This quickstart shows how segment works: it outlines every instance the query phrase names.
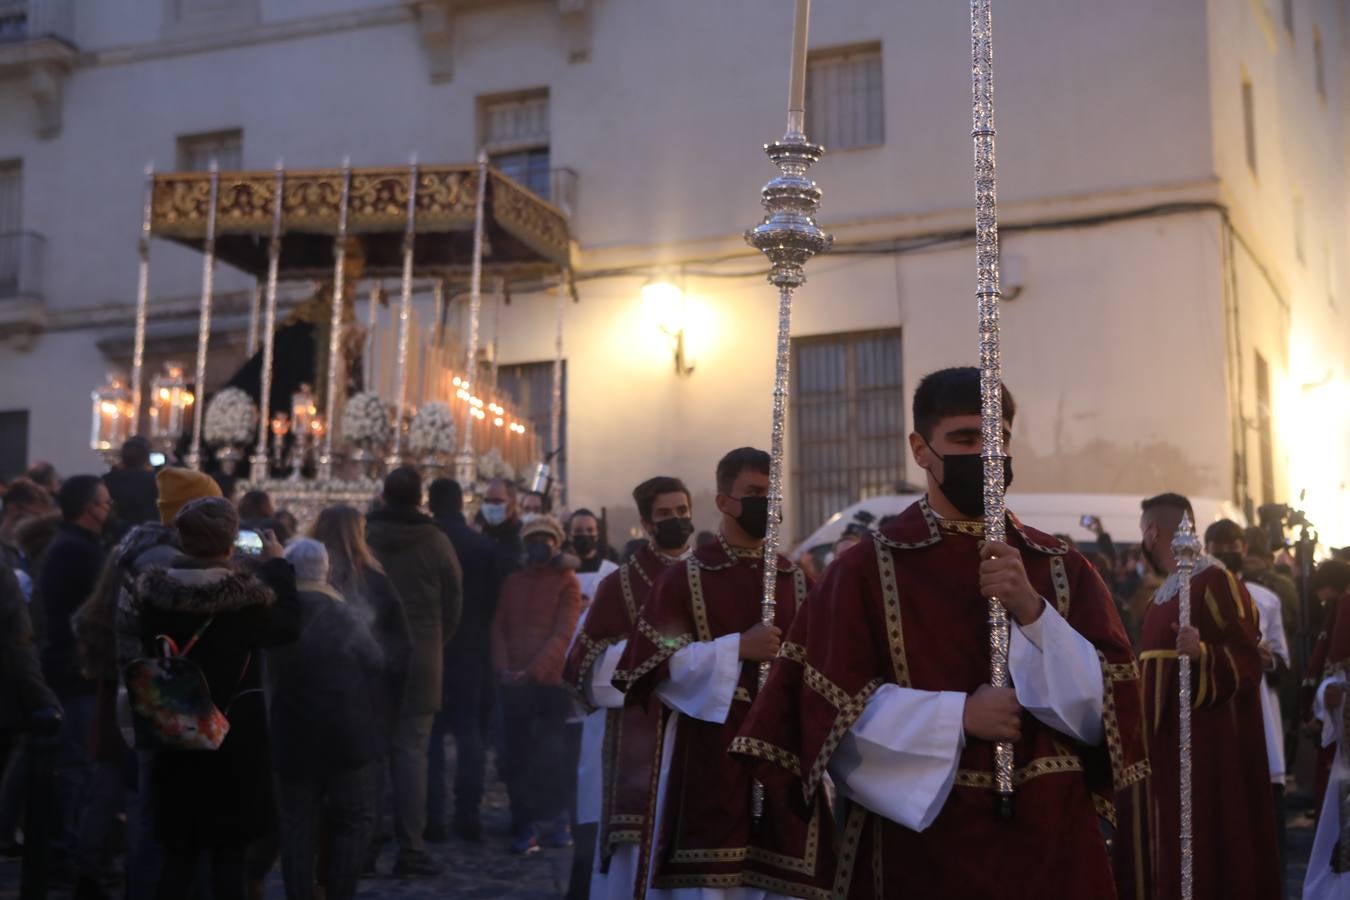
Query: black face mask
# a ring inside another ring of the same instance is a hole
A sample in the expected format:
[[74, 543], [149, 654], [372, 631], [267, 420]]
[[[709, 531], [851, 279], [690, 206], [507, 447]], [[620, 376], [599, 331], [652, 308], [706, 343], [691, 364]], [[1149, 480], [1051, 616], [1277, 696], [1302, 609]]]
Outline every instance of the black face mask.
[[735, 517], [735, 521], [748, 536], [757, 540], [762, 540], [767, 535], [768, 515], [768, 496], [745, 496], [738, 499], [742, 507], [742, 513]]
[[530, 541], [525, 544], [525, 564], [532, 567], [543, 566], [550, 562], [553, 557], [553, 553], [549, 544], [541, 541]]
[[589, 535], [577, 535], [572, 537], [572, 544], [573, 548], [580, 556], [585, 557], [590, 555], [597, 547], [597, 538]]
[[[943, 463], [944, 474], [939, 486], [943, 495], [962, 514], [972, 519], [980, 519], [985, 515], [983, 461], [979, 454], [950, 454], [941, 457], [929, 444], [930, 451]], [[1004, 457], [1004, 488], [1009, 487], [1013, 480], [1012, 457]]]
[[695, 530], [690, 517], [672, 517], [654, 523], [653, 539], [657, 546], [665, 550], [677, 550], [684, 547]]
[[1245, 561], [1245, 556], [1241, 553], [1235, 551], [1217, 553], [1215, 556], [1224, 566], [1229, 572], [1239, 579], [1242, 579]]

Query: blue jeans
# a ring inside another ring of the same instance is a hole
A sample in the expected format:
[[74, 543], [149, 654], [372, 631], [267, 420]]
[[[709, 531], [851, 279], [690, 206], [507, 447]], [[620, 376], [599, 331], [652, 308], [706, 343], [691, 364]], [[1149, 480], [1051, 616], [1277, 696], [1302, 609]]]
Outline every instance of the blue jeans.
[[155, 838], [155, 822], [152, 790], [153, 752], [139, 749], [136, 753], [138, 762], [136, 791], [127, 796], [127, 844], [126, 867], [127, 897], [132, 900], [153, 898], [164, 860], [164, 851]]
[[86, 789], [91, 767], [89, 744], [95, 713], [96, 701], [95, 694], [91, 692], [72, 694], [59, 697], [64, 713], [61, 729], [57, 737], [53, 765], [53, 795], [55, 814], [53, 820], [53, 846], [74, 852], [76, 847], [79, 819], [86, 802]]
[[447, 824], [448, 785], [445, 758], [445, 737], [448, 733], [454, 737], [456, 750], [454, 785], [456, 818], [467, 820], [477, 819], [484, 791], [486, 759], [486, 734], [491, 708], [491, 691], [490, 664], [485, 657], [456, 660], [447, 660], [443, 708], [435, 717], [432, 728], [428, 772], [428, 822], [441, 825]]

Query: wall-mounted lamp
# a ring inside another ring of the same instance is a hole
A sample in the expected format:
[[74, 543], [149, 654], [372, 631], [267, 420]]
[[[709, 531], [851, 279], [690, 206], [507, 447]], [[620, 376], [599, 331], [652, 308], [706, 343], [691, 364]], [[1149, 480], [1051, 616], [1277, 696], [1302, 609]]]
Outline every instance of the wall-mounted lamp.
[[683, 288], [672, 280], [652, 280], [643, 286], [641, 294], [645, 315], [671, 340], [674, 357], [675, 375], [686, 376], [693, 372], [695, 366], [686, 359], [685, 344], [685, 333], [687, 321], [687, 304]]

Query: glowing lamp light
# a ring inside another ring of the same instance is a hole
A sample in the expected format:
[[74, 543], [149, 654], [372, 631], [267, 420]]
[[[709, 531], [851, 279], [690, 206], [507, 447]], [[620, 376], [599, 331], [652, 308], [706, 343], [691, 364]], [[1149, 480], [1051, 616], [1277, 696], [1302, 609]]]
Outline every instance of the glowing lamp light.
[[183, 413], [193, 400], [186, 388], [183, 365], [175, 362], [165, 362], [164, 372], [154, 378], [151, 384], [151, 402], [149, 408], [151, 438], [161, 444], [171, 444], [179, 439], [183, 433], [185, 419]]
[[314, 396], [309, 384], [302, 384], [299, 390], [293, 393], [291, 405], [291, 417], [295, 433], [299, 436], [311, 431], [316, 418], [317, 410]]
[[641, 291], [641, 300], [645, 318], [664, 334], [671, 339], [676, 376], [690, 375], [694, 367], [686, 358], [685, 335], [688, 316], [688, 306], [685, 294], [681, 287], [669, 281], [653, 280], [644, 285]]
[[91, 392], [92, 416], [90, 446], [94, 451], [107, 452], [119, 448], [131, 434], [133, 411], [129, 393], [122, 379], [115, 375], [109, 375], [108, 382]]
[[463, 380], [459, 376], [455, 376], [452, 380], [453, 386], [457, 388], [463, 384]]
[[499, 416], [499, 417], [494, 418], [494, 426], [501, 427], [504, 423], [504, 419]]

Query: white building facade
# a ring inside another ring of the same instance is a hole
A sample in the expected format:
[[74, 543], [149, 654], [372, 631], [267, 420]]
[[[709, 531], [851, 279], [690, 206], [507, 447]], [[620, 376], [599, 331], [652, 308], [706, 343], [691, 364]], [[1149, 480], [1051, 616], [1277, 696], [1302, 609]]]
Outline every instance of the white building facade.
[[[768, 443], [776, 296], [740, 232], [759, 221], [758, 188], [774, 173], [759, 147], [783, 131], [790, 19], [781, 1], [667, 3], [656, 0], [148, 0], [134, 5], [75, 0], [0, 2], [0, 286], [0, 469], [48, 458], [67, 474], [101, 465], [87, 445], [89, 390], [128, 355], [143, 167], [199, 167], [209, 157], [246, 168], [400, 164], [415, 152], [424, 162], [467, 163], [486, 144], [498, 165], [570, 210], [579, 301], [565, 309], [567, 487], [569, 504], [609, 509], [621, 534], [634, 524], [630, 488], [652, 473], [680, 474], [694, 487], [698, 524], [712, 523], [713, 466], [728, 448]], [[1349, 544], [1350, 275], [1347, 168], [1350, 25], [1345, 0], [1024, 0], [995, 5], [999, 187], [1003, 228], [1005, 380], [1018, 399], [1015, 491], [1136, 496], [1174, 489], [1249, 510], [1269, 502], [1302, 502], [1330, 543]], [[794, 396], [789, 438], [789, 534], [804, 536], [827, 514], [863, 496], [922, 481], [905, 448], [911, 392], [924, 372], [976, 361], [968, 14], [963, 3], [884, 4], [836, 0], [813, 10], [808, 133], [831, 151], [812, 173], [825, 193], [820, 217], [837, 250], [812, 262], [794, 310]], [[180, 247], [155, 243], [149, 359], [190, 355], [201, 259]], [[517, 292], [501, 314], [501, 366], [545, 365], [554, 357], [554, 295]], [[222, 270], [211, 376], [219, 382], [241, 361], [248, 278]], [[685, 299], [677, 317], [642, 304], [642, 287], [654, 281], [676, 283]], [[670, 332], [681, 327], [688, 372], [676, 373]]]

